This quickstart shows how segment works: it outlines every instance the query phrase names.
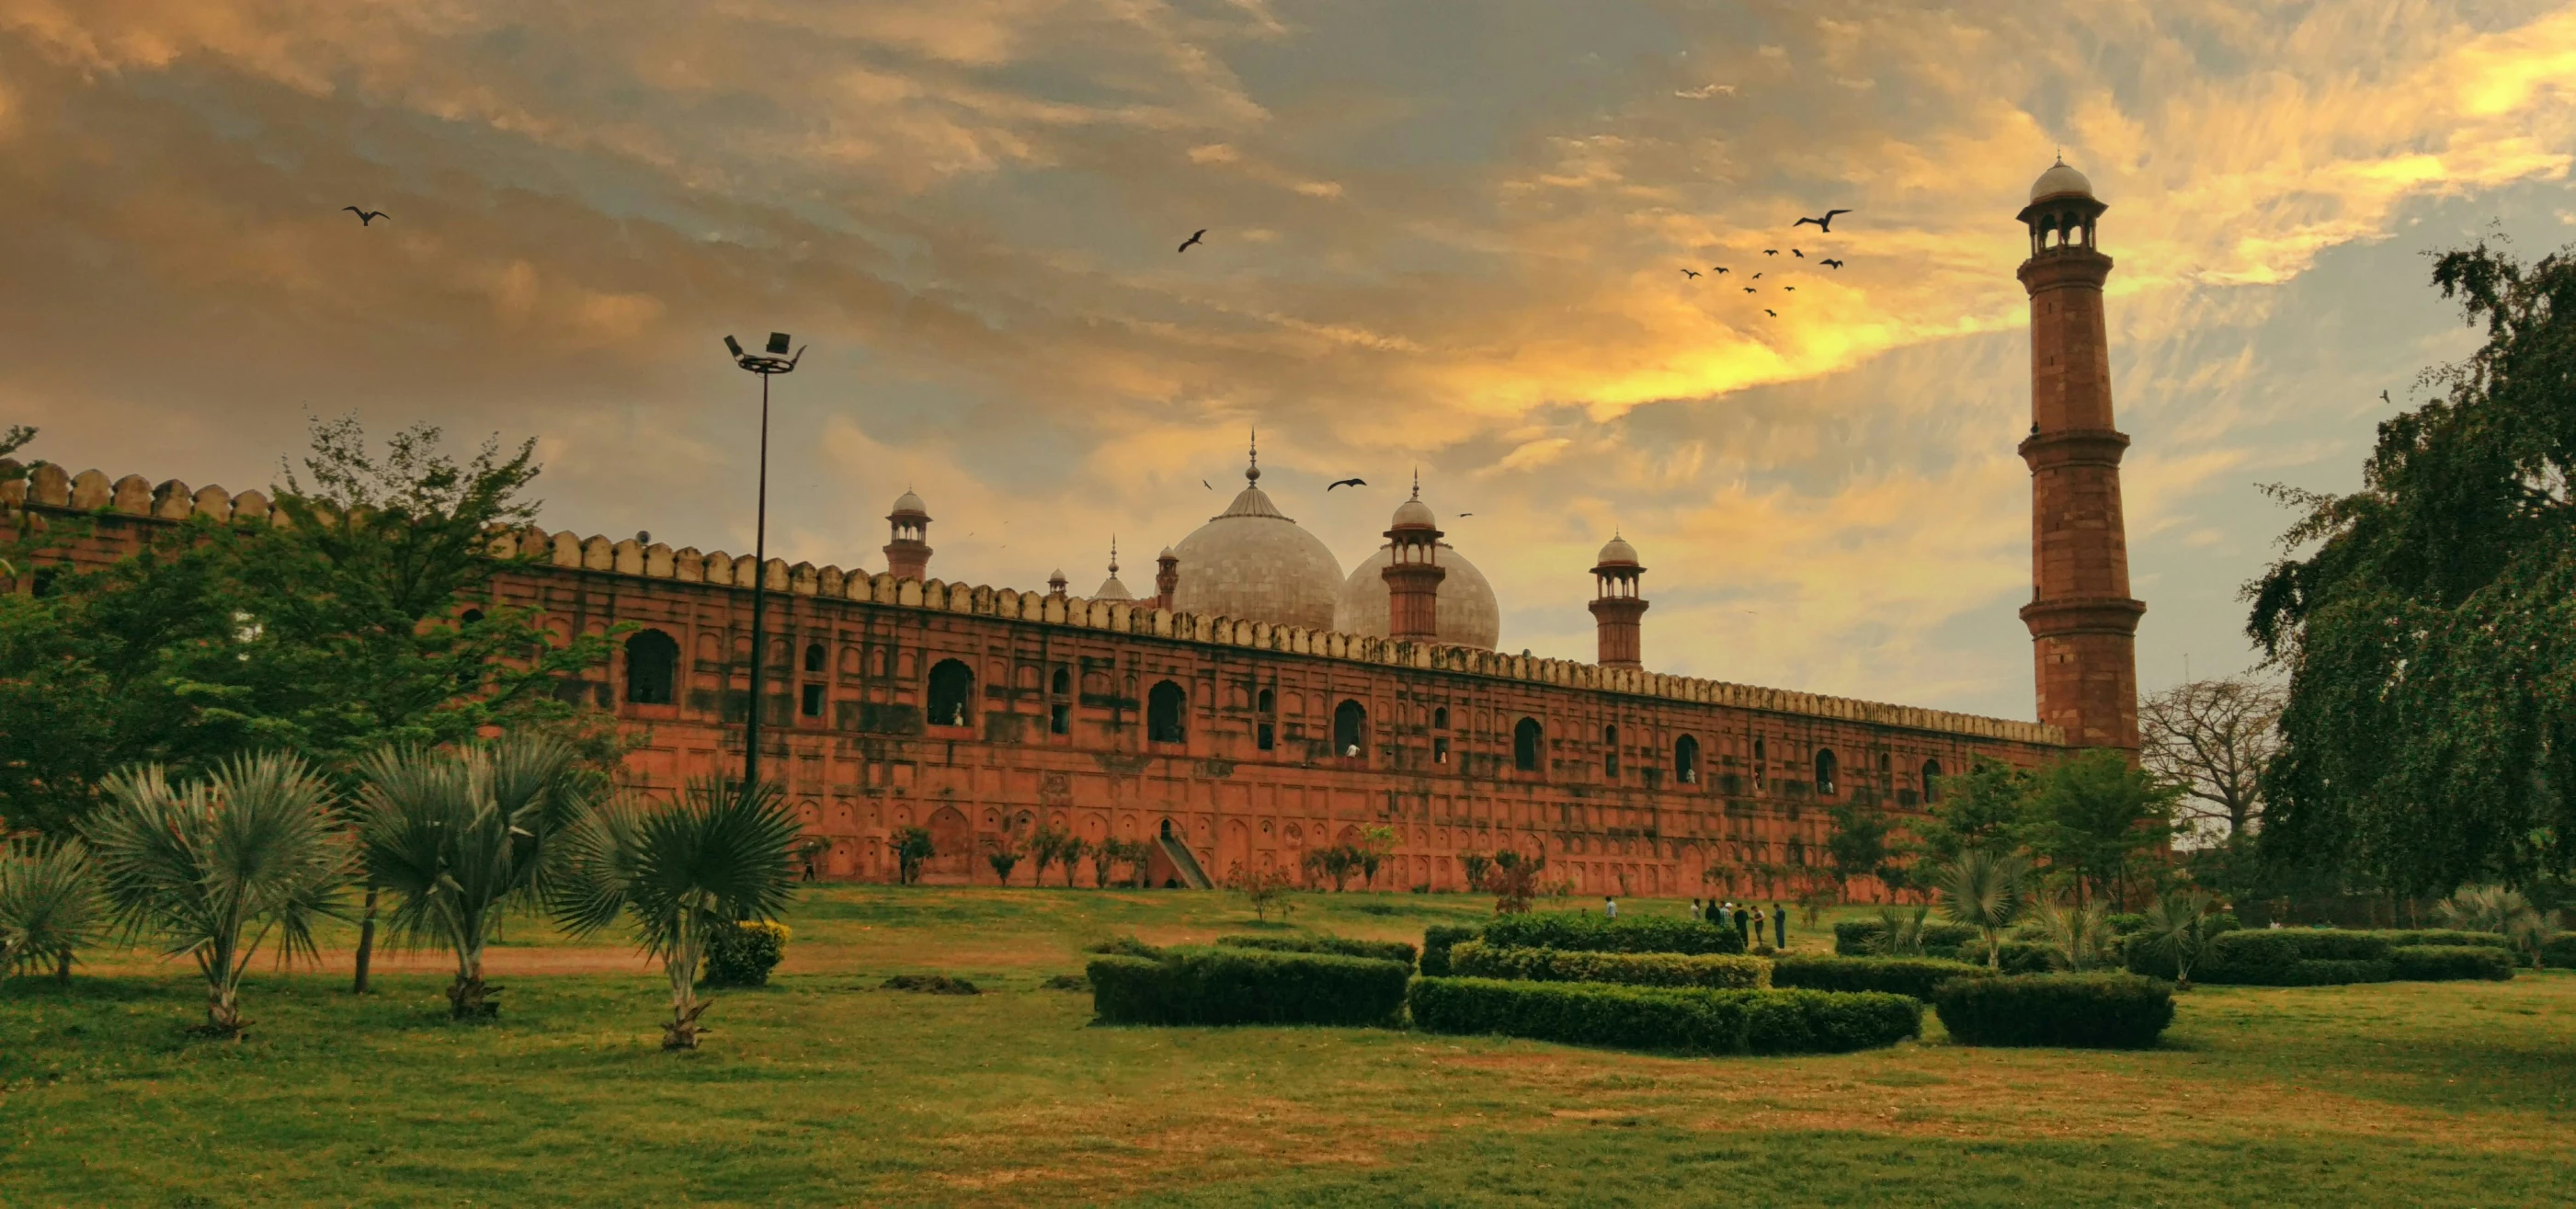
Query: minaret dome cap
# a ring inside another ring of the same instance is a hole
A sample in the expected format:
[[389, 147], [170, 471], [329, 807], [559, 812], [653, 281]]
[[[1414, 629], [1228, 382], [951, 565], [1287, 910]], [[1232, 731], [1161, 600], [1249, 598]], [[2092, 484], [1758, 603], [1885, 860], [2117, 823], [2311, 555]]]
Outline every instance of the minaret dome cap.
[[2036, 179], [2030, 190], [2030, 201], [2035, 202], [2059, 195], [2074, 194], [2089, 198], [2094, 196], [2089, 180], [2084, 174], [2060, 160]]
[[1638, 566], [1638, 554], [1635, 548], [1621, 537], [1615, 536], [1600, 549], [1596, 562], [1601, 566]]
[[917, 516], [929, 520], [924, 501], [911, 490], [907, 490], [896, 499], [891, 510], [892, 516]]

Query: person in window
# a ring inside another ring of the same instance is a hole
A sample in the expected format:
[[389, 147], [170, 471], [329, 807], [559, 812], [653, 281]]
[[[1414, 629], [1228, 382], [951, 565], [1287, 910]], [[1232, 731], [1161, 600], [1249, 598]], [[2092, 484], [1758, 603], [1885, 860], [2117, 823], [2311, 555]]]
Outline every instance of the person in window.
[[1348, 757], [1356, 757], [1361, 753], [1357, 744], [1351, 744], [1346, 748], [1345, 755]]

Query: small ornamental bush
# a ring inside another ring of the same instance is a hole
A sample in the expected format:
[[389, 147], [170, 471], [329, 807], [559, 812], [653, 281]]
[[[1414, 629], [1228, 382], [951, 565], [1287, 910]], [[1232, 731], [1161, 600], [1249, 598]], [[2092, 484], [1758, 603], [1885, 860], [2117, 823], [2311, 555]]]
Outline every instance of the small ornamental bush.
[[772, 970], [781, 960], [791, 931], [786, 925], [770, 921], [746, 921], [723, 925], [710, 932], [702, 982], [712, 987], [752, 987], [765, 985]]
[[1424, 976], [1446, 976], [1451, 972], [1450, 953], [1455, 944], [1477, 939], [1483, 933], [1480, 927], [1450, 925], [1433, 925], [1426, 929], [1421, 951], [1420, 970]]
[[2040, 1046], [2093, 1048], [2152, 1048], [2174, 1016], [2171, 984], [2120, 972], [2030, 975], [1946, 981], [1936, 988], [1932, 1002], [1940, 1019], [1955, 1041], [1975, 1046]]
[[1920, 1033], [1921, 1004], [1903, 996], [1802, 991], [1714, 990], [1458, 978], [1414, 979], [1407, 999], [1417, 1029], [1448, 1034], [1496, 1034], [1570, 1044], [1714, 1054], [1843, 1052], [1886, 1045]]
[[[1885, 930], [1885, 922], [1875, 918], [1842, 920], [1834, 925], [1836, 955], [1858, 957], [1877, 955], [1875, 943]], [[1981, 937], [1976, 928], [1959, 924], [1927, 920], [1921, 926], [1920, 937], [1927, 957], [1956, 958], [1962, 946]]]
[[1268, 1024], [1383, 1025], [1393, 1023], [1404, 999], [1410, 967], [1394, 961], [1221, 946], [1171, 948], [1156, 960], [1113, 955], [1094, 957], [1087, 970], [1099, 1019], [1104, 1023], [1181, 1025]]
[[1482, 940], [1496, 948], [1538, 948], [1585, 952], [1712, 954], [1739, 954], [1745, 948], [1744, 936], [1734, 929], [1699, 920], [1647, 917], [1615, 920], [1583, 912], [1561, 911], [1497, 916], [1483, 928]]
[[1771, 985], [1780, 988], [1803, 988], [1828, 991], [1893, 993], [1928, 1001], [1937, 985], [1953, 978], [1979, 978], [1992, 976], [1987, 967], [1934, 958], [1895, 958], [1782, 955], [1772, 960]]
[[2401, 945], [2390, 949], [2389, 958], [2393, 979], [2407, 981], [2508, 980], [2513, 977], [2513, 955], [2501, 947], [2449, 945]]
[[1232, 935], [1217, 938], [1216, 945], [1284, 952], [1313, 952], [1400, 962], [1410, 967], [1416, 960], [1416, 951], [1411, 944], [1398, 941], [1374, 941], [1322, 935]]
[[1492, 979], [1598, 983], [1714, 989], [1767, 989], [1770, 985], [1770, 964], [1757, 957], [1719, 954], [1696, 955], [1575, 952], [1548, 949], [1498, 948], [1472, 940], [1450, 949], [1451, 970], [1458, 976]]

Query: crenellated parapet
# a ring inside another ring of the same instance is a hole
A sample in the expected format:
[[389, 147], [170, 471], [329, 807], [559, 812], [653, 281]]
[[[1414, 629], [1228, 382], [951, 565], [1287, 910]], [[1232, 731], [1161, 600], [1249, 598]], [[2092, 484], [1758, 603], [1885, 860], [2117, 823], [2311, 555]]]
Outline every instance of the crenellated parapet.
[[[771, 558], [764, 570], [748, 555], [545, 530], [532, 526], [494, 533], [489, 548], [491, 556], [560, 569], [749, 591], [755, 574], [765, 574], [769, 591], [884, 607], [950, 613], [1167, 640], [1527, 682], [1643, 697], [1945, 733], [2005, 742], [2064, 745], [2057, 726], [1485, 650], [1158, 609], [1151, 601], [1113, 601], [919, 579]], [[197, 517], [224, 522], [280, 520], [267, 496], [256, 490], [230, 493], [214, 485], [193, 490], [176, 479], [154, 486], [138, 475], [111, 481], [95, 469], [71, 475], [47, 463], [22, 480], [0, 485], [0, 506], [26, 505], [59, 511], [106, 512], [174, 523]]]

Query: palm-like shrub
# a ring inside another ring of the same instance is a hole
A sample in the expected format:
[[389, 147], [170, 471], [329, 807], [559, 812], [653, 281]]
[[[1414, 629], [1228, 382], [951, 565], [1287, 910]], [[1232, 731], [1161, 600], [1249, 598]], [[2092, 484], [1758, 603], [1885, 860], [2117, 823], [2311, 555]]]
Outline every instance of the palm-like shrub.
[[2018, 921], [2028, 904], [2028, 861], [2018, 853], [1981, 848], [1964, 850], [1956, 860], [1940, 868], [1935, 879], [1944, 914], [1954, 922], [1977, 928], [1985, 940], [1989, 969], [1999, 969], [2000, 934]]
[[374, 885], [395, 894], [398, 903], [387, 922], [398, 942], [444, 946], [457, 960], [457, 974], [447, 993], [455, 1020], [497, 1016], [499, 989], [483, 981], [484, 952], [509, 906], [532, 903], [547, 866], [559, 862], [559, 839], [589, 813], [594, 779], [570, 745], [553, 737], [522, 734], [448, 750], [387, 749], [363, 760], [358, 826], [365, 863]]
[[671, 989], [672, 1019], [664, 1025], [666, 1049], [695, 1049], [704, 1030], [697, 1021], [712, 1001], [696, 995], [699, 968], [713, 930], [739, 922], [776, 920], [796, 886], [791, 863], [799, 825], [774, 786], [713, 778], [694, 781], [667, 807], [620, 799], [600, 806], [566, 835], [565, 873], [552, 894], [558, 920], [576, 935], [591, 935], [626, 915], [641, 946], [664, 962]]
[[2498, 884], [2463, 886], [2436, 906], [2436, 914], [2449, 926], [2467, 931], [2499, 933], [2506, 937], [2509, 944], [2530, 954], [2536, 964], [2542, 953], [2563, 931], [2558, 913], [2537, 911], [2522, 893]]
[[2098, 901], [2070, 907], [2051, 899], [2040, 899], [2033, 903], [2031, 913], [2040, 926], [2038, 941], [2046, 951], [2052, 964], [2061, 969], [2080, 973], [2092, 970], [2108, 961], [2116, 934], [2110, 925], [2106, 911]]
[[1878, 914], [1882, 927], [1869, 941], [1870, 950], [1876, 955], [1892, 957], [1921, 957], [1924, 953], [1924, 925], [1931, 909], [1927, 906], [1917, 906], [1907, 913], [1892, 905], [1881, 905]]
[[0, 851], [0, 978], [19, 968], [33, 968], [50, 959], [67, 978], [73, 951], [95, 939], [106, 919], [91, 871], [88, 849], [76, 838], [52, 844], [36, 839], [10, 840]]
[[123, 771], [105, 780], [106, 800], [85, 826], [103, 892], [129, 934], [160, 936], [172, 956], [191, 956], [208, 984], [206, 1033], [237, 1038], [247, 1026], [239, 1007], [239, 982], [257, 950], [274, 934], [281, 961], [314, 954], [311, 926], [318, 917], [337, 915], [354, 863], [350, 837], [332, 824], [330, 788], [303, 760], [274, 753], [239, 757], [218, 767], [210, 778], [173, 787], [157, 764]]
[[2163, 894], [2144, 911], [2146, 926], [2132, 937], [2129, 944], [2147, 944], [2154, 952], [2171, 956], [2175, 962], [2178, 988], [2189, 990], [2191, 969], [2206, 951], [2210, 940], [2218, 934], [2218, 921], [2211, 911], [2211, 900], [2203, 890], [2180, 886]]

